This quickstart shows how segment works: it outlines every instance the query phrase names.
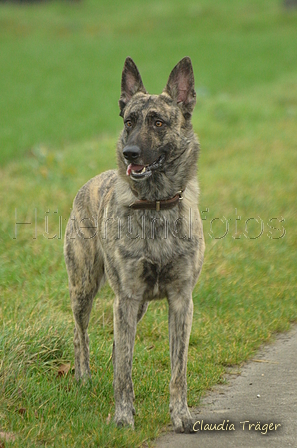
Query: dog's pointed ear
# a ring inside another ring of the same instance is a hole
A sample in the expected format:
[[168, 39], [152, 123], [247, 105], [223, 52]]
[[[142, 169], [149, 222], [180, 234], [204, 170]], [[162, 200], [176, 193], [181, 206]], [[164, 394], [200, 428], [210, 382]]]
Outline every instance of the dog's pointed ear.
[[170, 74], [167, 84], [163, 92], [168, 94], [177, 104], [181, 109], [186, 118], [193, 113], [192, 112], [196, 103], [196, 94], [194, 86], [194, 75], [191, 60], [189, 57], [185, 57], [176, 65]]
[[140, 74], [137, 67], [132, 58], [128, 57], [127, 56], [124, 66], [122, 74], [121, 87], [121, 95], [119, 101], [119, 106], [121, 111], [119, 115], [123, 116], [123, 111], [126, 105], [130, 100], [135, 93], [140, 92], [147, 93], [142, 81]]

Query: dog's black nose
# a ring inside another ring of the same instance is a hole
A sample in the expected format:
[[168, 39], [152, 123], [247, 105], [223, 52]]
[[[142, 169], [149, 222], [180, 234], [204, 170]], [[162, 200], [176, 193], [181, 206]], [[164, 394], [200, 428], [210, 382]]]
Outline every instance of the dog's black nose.
[[132, 161], [137, 159], [140, 155], [141, 151], [139, 147], [135, 145], [131, 146], [126, 146], [123, 151], [123, 154], [125, 158], [129, 161]]

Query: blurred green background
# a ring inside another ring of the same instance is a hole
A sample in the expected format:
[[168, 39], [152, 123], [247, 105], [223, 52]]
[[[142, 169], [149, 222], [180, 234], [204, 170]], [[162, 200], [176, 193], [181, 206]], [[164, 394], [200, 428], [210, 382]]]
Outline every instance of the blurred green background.
[[291, 73], [295, 75], [297, 67], [296, 46], [296, 12], [283, 8], [281, 1], [261, 0], [201, 0], [197, 1], [153, 0], [149, 2], [92, 0], [83, 0], [75, 2], [64, 1], [23, 3], [11, 6], [8, 2], [0, 4], [0, 89], [1, 128], [0, 133], [1, 163], [26, 153], [37, 143], [60, 145], [70, 141], [82, 141], [104, 133], [114, 133], [121, 128], [121, 120], [117, 119], [121, 69], [126, 56], [131, 56], [139, 66], [146, 86], [150, 92], [159, 93], [164, 87], [168, 74], [178, 60], [187, 55], [191, 56], [194, 65], [198, 97], [208, 95], [243, 93], [256, 86], [263, 86]]
[[138, 66], [147, 90], [152, 93], [161, 93], [172, 68], [186, 54], [192, 58], [196, 82], [197, 104], [193, 116], [193, 125], [202, 143], [198, 174], [201, 189], [199, 210], [203, 211], [206, 249], [203, 271], [193, 294], [194, 314], [188, 360], [188, 403], [197, 408], [201, 396], [216, 383], [223, 382], [227, 367], [238, 373], [242, 362], [250, 358], [262, 343], [273, 339], [274, 333], [287, 330], [297, 319], [296, 275], [297, 115], [297, 10], [278, 0], [152, 0], [148, 2], [92, 0], [66, 1], [0, 2], [0, 331], [0, 443], [5, 439], [5, 447], [148, 447], [168, 422], [170, 368], [166, 301], [152, 303], [137, 330], [133, 369], [136, 402], [135, 431], [114, 429], [112, 418], [114, 412], [111, 357], [113, 340], [112, 291], [106, 285], [95, 301], [89, 329], [92, 384], [86, 387], [77, 386], [73, 374], [72, 320], [63, 253], [63, 235], [73, 199], [80, 186], [100, 172], [116, 166], [115, 146], [122, 123], [118, 107], [121, 73], [125, 58], [130, 55]]

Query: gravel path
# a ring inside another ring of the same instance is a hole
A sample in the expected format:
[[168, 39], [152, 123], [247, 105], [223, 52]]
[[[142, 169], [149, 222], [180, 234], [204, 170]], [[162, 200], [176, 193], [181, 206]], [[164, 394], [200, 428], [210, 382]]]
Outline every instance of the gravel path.
[[255, 355], [253, 359], [240, 369], [241, 375], [231, 374], [227, 385], [218, 386], [202, 400], [199, 409], [192, 411], [195, 416], [197, 432], [189, 435], [183, 434], [176, 434], [172, 431], [160, 437], [155, 443], [155, 448], [236, 448], [266, 448], [297, 447], [297, 327], [295, 327], [288, 333], [277, 336], [275, 342], [264, 347]]

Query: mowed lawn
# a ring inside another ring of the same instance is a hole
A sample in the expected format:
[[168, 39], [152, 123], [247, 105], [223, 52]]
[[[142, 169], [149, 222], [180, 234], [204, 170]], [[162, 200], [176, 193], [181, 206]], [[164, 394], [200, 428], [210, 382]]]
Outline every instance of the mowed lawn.
[[188, 363], [188, 402], [191, 407], [199, 406], [200, 397], [216, 383], [222, 382], [227, 367], [238, 366], [253, 355], [262, 342], [273, 340], [273, 333], [287, 330], [297, 319], [296, 281], [297, 105], [297, 11], [284, 9], [280, 0], [226, 0], [126, 2], [86, 1], [78, 2], [48, 2], [32, 5], [0, 4], [0, 185], [1, 223], [0, 302], [0, 445], [19, 447], [153, 447], [153, 440], [169, 422], [169, 391], [170, 369], [166, 300], [150, 304], [147, 314], [138, 326], [134, 356], [133, 377], [136, 399], [135, 431], [115, 428], [112, 422], [114, 408], [112, 384], [113, 372], [111, 359], [113, 335], [112, 309], [113, 293], [106, 285], [95, 300], [89, 329], [92, 378], [92, 385], [80, 386], [74, 381], [72, 340], [73, 326], [63, 254], [63, 236], [74, 196], [82, 184], [100, 172], [116, 166], [115, 148], [122, 121], [118, 114], [121, 70], [126, 56], [131, 56], [139, 66], [146, 88], [153, 93], [161, 92], [174, 65], [185, 55], [192, 57], [198, 99], [192, 122], [202, 144], [199, 164], [200, 208], [204, 221], [206, 251], [203, 272], [194, 292], [194, 316]]

